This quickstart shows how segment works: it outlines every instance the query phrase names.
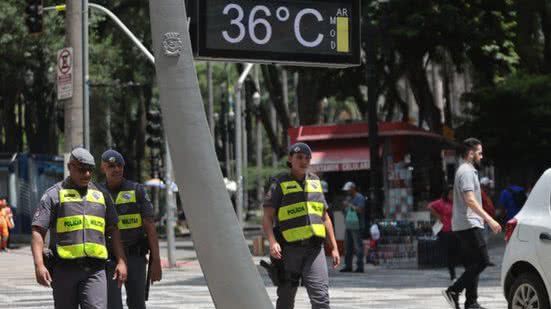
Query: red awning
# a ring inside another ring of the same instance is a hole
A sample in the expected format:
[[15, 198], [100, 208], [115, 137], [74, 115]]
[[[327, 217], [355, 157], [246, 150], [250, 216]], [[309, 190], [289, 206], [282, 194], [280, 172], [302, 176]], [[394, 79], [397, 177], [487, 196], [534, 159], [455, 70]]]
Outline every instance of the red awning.
[[311, 165], [311, 170], [315, 172], [343, 171], [366, 170], [370, 169], [369, 150], [368, 146], [356, 145], [348, 145], [336, 148], [330, 146], [326, 148], [324, 147], [316, 147], [312, 154]]

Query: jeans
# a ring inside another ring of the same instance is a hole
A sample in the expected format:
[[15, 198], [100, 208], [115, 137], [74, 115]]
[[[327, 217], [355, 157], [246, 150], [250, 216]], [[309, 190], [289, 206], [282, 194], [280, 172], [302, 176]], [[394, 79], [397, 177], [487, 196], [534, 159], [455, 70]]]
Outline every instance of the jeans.
[[454, 232], [459, 238], [461, 246], [463, 263], [465, 267], [465, 271], [450, 288], [450, 290], [460, 294], [465, 288], [466, 292], [466, 299], [465, 304], [469, 305], [477, 302], [478, 294], [477, 290], [478, 286], [479, 274], [489, 265], [489, 258], [486, 244], [483, 238], [482, 229], [478, 228], [474, 228], [467, 230]]
[[361, 230], [356, 230], [346, 229], [345, 242], [345, 263], [344, 268], [348, 269], [352, 269], [353, 259], [353, 252], [355, 251], [356, 255], [356, 259], [357, 269], [355, 270], [363, 271], [364, 267], [363, 248], [363, 244], [361, 236]]

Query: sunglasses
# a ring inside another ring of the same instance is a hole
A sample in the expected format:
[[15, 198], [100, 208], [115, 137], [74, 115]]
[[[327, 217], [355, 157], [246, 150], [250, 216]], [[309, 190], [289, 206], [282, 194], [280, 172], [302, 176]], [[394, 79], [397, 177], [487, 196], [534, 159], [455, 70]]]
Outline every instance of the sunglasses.
[[82, 165], [72, 164], [73, 167], [81, 174], [86, 174], [84, 173], [88, 172], [92, 173], [94, 169], [92, 166], [88, 165]]

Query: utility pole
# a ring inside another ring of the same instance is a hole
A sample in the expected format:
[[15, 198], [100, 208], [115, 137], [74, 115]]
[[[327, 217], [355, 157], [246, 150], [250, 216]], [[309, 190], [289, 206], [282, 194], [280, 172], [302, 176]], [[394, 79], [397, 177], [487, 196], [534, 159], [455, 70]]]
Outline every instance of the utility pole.
[[208, 120], [209, 126], [213, 140], [213, 141], [217, 140], [215, 138], [215, 125], [214, 116], [213, 87], [213, 79], [212, 81], [213, 75], [212, 64], [211, 62], [207, 62], [207, 77], [208, 99], [208, 107], [207, 111], [208, 115]]
[[82, 0], [82, 60], [83, 100], [83, 137], [85, 149], [86, 148], [90, 150], [91, 143], [90, 142], [90, 117], [89, 94], [89, 63], [88, 32], [89, 24], [88, 20], [89, 14], [88, 0]]
[[[81, 1], [67, 1], [66, 10], [66, 46], [73, 48], [72, 71], [73, 69], [73, 95], [70, 99], [64, 100], [64, 130], [65, 134], [64, 151], [64, 161], [67, 163], [72, 149], [76, 145], [83, 144], [83, 138], [84, 134], [83, 129], [83, 58], [82, 22], [83, 10]], [[64, 164], [65, 174], [68, 175], [66, 164]]]

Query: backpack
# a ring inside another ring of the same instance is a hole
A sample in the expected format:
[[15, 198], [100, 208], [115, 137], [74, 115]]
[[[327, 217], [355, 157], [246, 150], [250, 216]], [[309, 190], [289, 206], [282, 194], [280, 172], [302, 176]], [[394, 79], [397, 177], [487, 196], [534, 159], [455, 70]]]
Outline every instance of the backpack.
[[521, 209], [524, 205], [527, 199], [526, 193], [525, 193], [524, 189], [523, 189], [519, 191], [515, 191], [509, 188], [507, 190], [511, 193], [512, 197], [513, 202], [514, 200], [515, 206], [519, 209]]

